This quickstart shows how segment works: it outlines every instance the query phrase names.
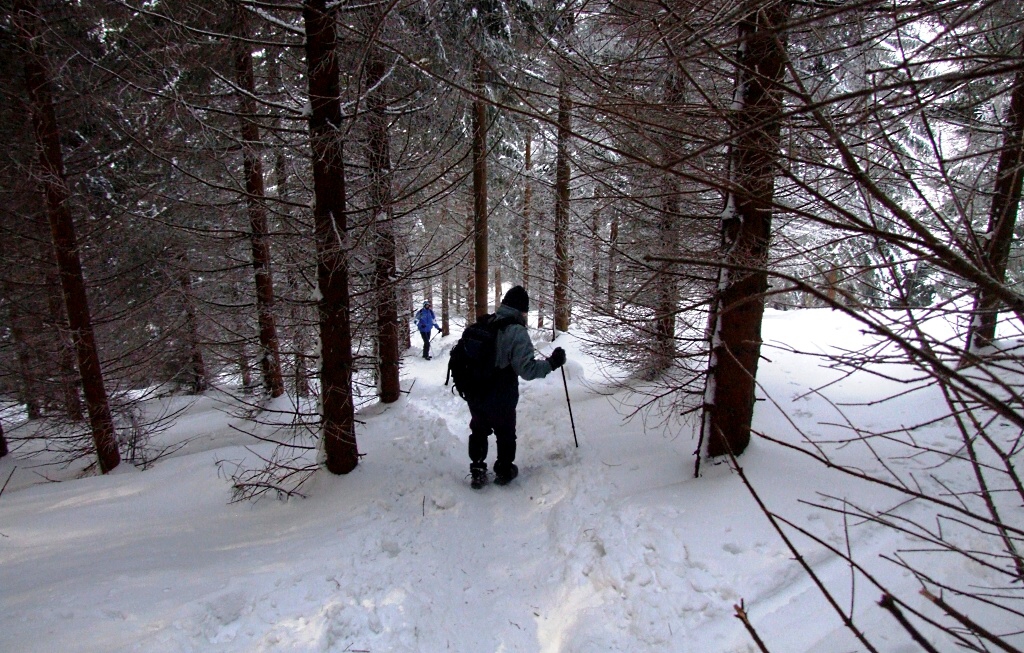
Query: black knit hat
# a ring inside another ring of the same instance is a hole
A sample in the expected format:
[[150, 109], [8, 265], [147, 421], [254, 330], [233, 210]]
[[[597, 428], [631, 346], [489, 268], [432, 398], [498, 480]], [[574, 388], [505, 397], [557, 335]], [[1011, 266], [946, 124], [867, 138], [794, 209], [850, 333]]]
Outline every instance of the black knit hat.
[[524, 313], [528, 312], [529, 308], [529, 300], [527, 292], [522, 286], [517, 285], [507, 291], [501, 303]]

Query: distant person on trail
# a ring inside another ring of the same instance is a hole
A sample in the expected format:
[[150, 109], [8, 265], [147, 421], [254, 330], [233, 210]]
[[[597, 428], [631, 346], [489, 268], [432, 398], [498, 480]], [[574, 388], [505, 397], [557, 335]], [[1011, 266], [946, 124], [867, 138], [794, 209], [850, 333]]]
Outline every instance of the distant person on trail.
[[442, 330], [436, 323], [436, 318], [429, 301], [425, 301], [421, 309], [416, 312], [415, 319], [417, 327], [423, 341], [423, 358], [427, 360], [431, 360], [430, 352], [430, 341], [433, 329]]
[[496, 435], [497, 456], [493, 466], [496, 484], [505, 485], [518, 476], [518, 469], [514, 462], [516, 455], [516, 409], [519, 397], [518, 379], [531, 380], [544, 377], [565, 364], [566, 358], [565, 351], [557, 346], [548, 359], [535, 359], [535, 350], [526, 326], [530, 300], [523, 286], [515, 286], [506, 293], [495, 315], [494, 321], [499, 325], [495, 347], [495, 365], [497, 369], [495, 383], [483, 395], [467, 400], [471, 415], [468, 451], [470, 459], [471, 486], [476, 490], [487, 482], [488, 437], [492, 432]]

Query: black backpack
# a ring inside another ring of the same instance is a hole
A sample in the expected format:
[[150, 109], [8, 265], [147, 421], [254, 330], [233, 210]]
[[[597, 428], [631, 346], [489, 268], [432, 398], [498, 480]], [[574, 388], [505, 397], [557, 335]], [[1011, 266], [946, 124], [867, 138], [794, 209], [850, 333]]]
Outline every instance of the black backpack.
[[497, 318], [493, 313], [479, 317], [476, 322], [465, 329], [460, 339], [451, 350], [445, 386], [452, 379], [455, 392], [468, 401], [482, 396], [493, 387], [499, 371], [495, 364], [497, 333], [515, 321], [511, 318]]

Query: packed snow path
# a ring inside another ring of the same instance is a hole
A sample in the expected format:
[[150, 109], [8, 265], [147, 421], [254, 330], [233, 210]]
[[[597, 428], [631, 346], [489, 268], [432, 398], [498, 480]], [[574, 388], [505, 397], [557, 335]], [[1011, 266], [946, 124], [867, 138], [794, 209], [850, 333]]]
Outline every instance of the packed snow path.
[[[575, 448], [560, 373], [521, 385], [518, 459], [521, 475], [508, 486], [468, 487], [468, 409], [443, 383], [449, 337], [438, 343], [432, 362], [408, 354], [402, 386], [412, 390], [397, 403], [361, 411], [358, 439], [363, 458], [354, 473], [338, 477], [320, 472], [302, 500], [230, 504], [230, 485], [214, 462], [253, 459], [249, 449], [266, 451], [231, 426], [250, 427], [214, 398], [172, 400], [188, 410], [160, 439], [190, 444], [142, 474], [123, 466], [112, 475], [41, 484], [30, 460], [0, 459], [0, 481], [15, 474], [0, 502], [0, 651], [37, 652], [385, 652], [751, 652], [757, 650], [732, 611], [741, 598], [771, 651], [857, 650], [728, 466], [705, 466], [703, 478], [692, 479], [694, 438], [685, 427], [668, 433], [622, 417], [624, 396], [600, 392], [600, 374], [570, 336], [566, 370], [580, 446]], [[799, 503], [825, 490], [883, 504], [890, 498], [866, 491], [780, 448], [756, 442], [742, 458], [748, 474], [772, 507], [842, 543], [844, 527], [838, 519]], [[829, 372], [778, 350], [760, 373], [763, 384], [807, 428], [820, 428], [829, 407], [803, 391]], [[847, 326], [797, 321], [801, 316], [769, 314], [765, 338], [851, 337]], [[889, 651], [907, 651], [907, 638], [878, 612], [874, 591], [859, 587], [855, 606]], [[849, 570], [820, 548], [807, 558], [848, 604]], [[861, 527], [852, 537], [868, 564], [893, 547], [879, 531]], [[760, 426], [782, 434], [789, 425], [769, 401], [758, 405]], [[907, 397], [906, 410], [922, 410], [921, 397]], [[899, 423], [899, 410], [869, 417]], [[871, 386], [849, 380], [851, 394]]]

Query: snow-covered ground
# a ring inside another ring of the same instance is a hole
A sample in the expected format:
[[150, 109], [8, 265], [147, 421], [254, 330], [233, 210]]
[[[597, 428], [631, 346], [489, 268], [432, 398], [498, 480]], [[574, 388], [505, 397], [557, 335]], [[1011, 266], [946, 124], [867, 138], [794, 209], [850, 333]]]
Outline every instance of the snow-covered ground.
[[[861, 651], [728, 465], [702, 465], [702, 478], [693, 479], [695, 439], [692, 424], [645, 430], [643, 419], [625, 420], [631, 395], [612, 389], [572, 333], [557, 341], [570, 353], [566, 371], [579, 446], [575, 447], [561, 374], [520, 385], [518, 479], [506, 487], [469, 488], [466, 450], [468, 410], [443, 384], [447, 353], [457, 336], [435, 341], [434, 360], [422, 360], [413, 349], [405, 361], [403, 387], [412, 389], [396, 404], [363, 410], [357, 434], [362, 463], [347, 477], [319, 473], [299, 500], [231, 503], [231, 486], [217, 462], [251, 460], [270, 446], [253, 442], [241, 432], [252, 429], [221, 395], [161, 401], [185, 412], [157, 440], [188, 444], [143, 473], [123, 465], [111, 475], [45, 484], [31, 461], [12, 456], [0, 460], [0, 483], [11, 477], [0, 499], [0, 652], [364, 651], [455, 652], [745, 652], [758, 650], [733, 610], [742, 600], [767, 648], [775, 652]], [[823, 493], [874, 508], [897, 504], [895, 496], [821, 467], [793, 452], [756, 438], [739, 463], [768, 508], [845, 549], [847, 533], [858, 560], [912, 597], [915, 582], [878, 556], [900, 547], [892, 532], [870, 524], [843, 523], [842, 517], [810, 507]], [[768, 344], [759, 377], [767, 401], [757, 402], [756, 428], [776, 437], [797, 440], [795, 426], [820, 436], [843, 429], [834, 405], [807, 390], [839, 375], [815, 360], [786, 350], [849, 346], [861, 336], [849, 319], [825, 309], [767, 313], [764, 336]], [[919, 650], [876, 603], [880, 592], [851, 577], [848, 565], [793, 533], [809, 562], [884, 652]], [[845, 416], [874, 428], [897, 426], [942, 408], [938, 393], [927, 387], [879, 407], [849, 406]], [[835, 404], [892, 394], [880, 378], [854, 375], [828, 389]], [[869, 452], [850, 448], [841, 454], [865, 468], [876, 465]], [[929, 431], [938, 441], [957, 436], [938, 423]], [[904, 459], [897, 464], [928, 466], [928, 460]], [[983, 574], [979, 569], [950, 569], [953, 574]], [[553, 346], [536, 333], [543, 354]], [[913, 516], [913, 502], [899, 509]]]

